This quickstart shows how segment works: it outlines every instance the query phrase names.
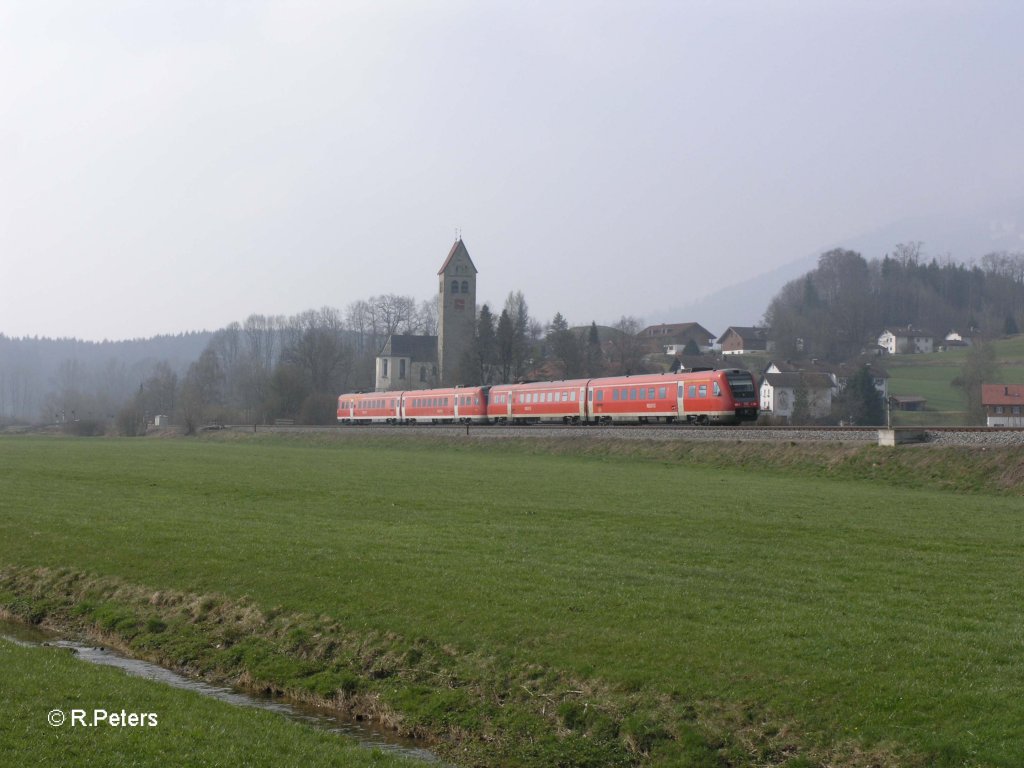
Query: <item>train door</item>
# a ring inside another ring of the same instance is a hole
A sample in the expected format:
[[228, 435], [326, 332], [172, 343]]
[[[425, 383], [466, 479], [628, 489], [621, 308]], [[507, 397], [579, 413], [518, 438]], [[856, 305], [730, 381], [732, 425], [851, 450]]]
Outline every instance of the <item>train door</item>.
[[582, 423], [586, 423], [588, 420], [588, 407], [586, 397], [588, 387], [585, 384], [579, 387], [578, 397], [579, 413], [579, 418]]
[[687, 419], [687, 410], [684, 398], [685, 386], [685, 382], [681, 381], [677, 383], [677, 405], [678, 421], [684, 421]]

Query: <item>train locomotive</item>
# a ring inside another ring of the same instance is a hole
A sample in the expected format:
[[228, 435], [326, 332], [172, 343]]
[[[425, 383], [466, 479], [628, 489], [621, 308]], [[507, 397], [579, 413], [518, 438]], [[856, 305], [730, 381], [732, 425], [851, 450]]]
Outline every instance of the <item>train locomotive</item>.
[[384, 392], [343, 394], [338, 398], [337, 419], [340, 424], [388, 423], [393, 424], [440, 423], [493, 424], [562, 423], [566, 424], [661, 423], [718, 424], [733, 425], [758, 419], [758, 400], [754, 379], [749, 371], [737, 369], [714, 369], [573, 380]]

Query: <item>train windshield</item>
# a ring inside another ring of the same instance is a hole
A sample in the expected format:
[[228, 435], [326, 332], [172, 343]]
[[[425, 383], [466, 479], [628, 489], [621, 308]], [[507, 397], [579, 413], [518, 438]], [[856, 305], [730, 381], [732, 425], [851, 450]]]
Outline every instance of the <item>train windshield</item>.
[[735, 399], [755, 399], [755, 392], [753, 378], [749, 372], [745, 371], [734, 371], [726, 373], [726, 377]]

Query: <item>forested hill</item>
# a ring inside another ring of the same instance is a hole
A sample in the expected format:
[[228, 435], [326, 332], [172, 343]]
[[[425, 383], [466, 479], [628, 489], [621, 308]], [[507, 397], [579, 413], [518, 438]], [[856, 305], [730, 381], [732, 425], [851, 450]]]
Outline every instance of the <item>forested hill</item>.
[[203, 331], [120, 341], [93, 342], [67, 338], [12, 338], [0, 333], [0, 419], [37, 420], [48, 414], [55, 414], [64, 407], [93, 410], [96, 417], [108, 417], [138, 389], [141, 382], [151, 375], [158, 364], [164, 364], [180, 376], [200, 355], [214, 334]]
[[988, 338], [1018, 332], [1024, 321], [1024, 253], [990, 253], [972, 265], [952, 262], [922, 261], [918, 244], [904, 244], [881, 259], [865, 260], [859, 253], [840, 248], [821, 255], [817, 268], [784, 286], [770, 304], [765, 316], [779, 354], [800, 354], [839, 362], [857, 355], [866, 345], [874, 343], [886, 327], [911, 326], [942, 338], [951, 330]]

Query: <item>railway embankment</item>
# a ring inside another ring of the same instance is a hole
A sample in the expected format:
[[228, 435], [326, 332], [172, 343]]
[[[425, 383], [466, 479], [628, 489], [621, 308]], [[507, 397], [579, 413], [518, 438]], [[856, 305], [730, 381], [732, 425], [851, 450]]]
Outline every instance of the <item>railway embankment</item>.
[[1024, 496], [1024, 432], [1013, 430], [971, 430], [925, 429], [925, 441], [887, 448], [878, 445], [878, 429], [679, 428], [659, 429], [618, 427], [604, 428], [541, 428], [453, 427], [356, 427], [266, 432], [224, 431], [207, 435], [206, 440], [275, 440], [309, 443], [357, 442], [378, 445], [428, 444], [452, 450], [506, 451], [515, 453], [594, 456], [610, 460], [633, 458], [758, 473], [764, 472], [873, 482], [907, 488]]

